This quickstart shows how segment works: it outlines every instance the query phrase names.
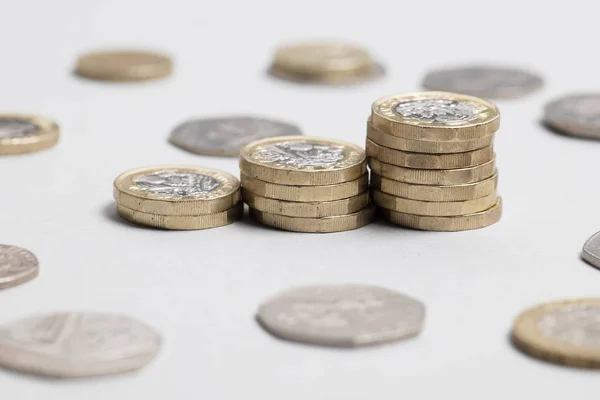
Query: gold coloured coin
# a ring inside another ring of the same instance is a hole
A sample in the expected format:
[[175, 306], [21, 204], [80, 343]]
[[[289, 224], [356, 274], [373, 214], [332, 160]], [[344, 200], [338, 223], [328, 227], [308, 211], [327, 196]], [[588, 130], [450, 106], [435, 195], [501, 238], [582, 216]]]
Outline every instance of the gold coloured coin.
[[0, 115], [0, 155], [22, 154], [35, 152], [47, 149], [53, 147], [59, 141], [59, 128], [56, 123], [46, 118], [32, 115], [22, 114], [4, 113]]
[[262, 212], [255, 209], [250, 208], [250, 215], [261, 224], [288, 231], [314, 233], [326, 233], [346, 231], [356, 229], [365, 226], [373, 221], [375, 214], [375, 207], [371, 205], [355, 213], [344, 215], [321, 218], [309, 218], [293, 217]]
[[369, 204], [369, 193], [365, 192], [355, 196], [345, 199], [333, 201], [319, 202], [299, 202], [285, 201], [267, 198], [243, 189], [243, 199], [250, 207], [262, 212], [293, 217], [314, 218], [319, 218], [349, 214], [355, 213], [364, 208]]
[[369, 158], [369, 165], [373, 173], [387, 178], [393, 180], [416, 184], [429, 185], [439, 185], [443, 186], [464, 184], [476, 182], [484, 180], [492, 176], [495, 172], [495, 154], [491, 161], [477, 166], [457, 169], [440, 170], [418, 169], [402, 167], [384, 163], [374, 158]]
[[149, 214], [166, 215], [191, 216], [206, 215], [222, 212], [230, 209], [239, 203], [241, 199], [240, 182], [234, 176], [222, 171], [194, 166], [177, 165], [146, 167], [128, 171], [117, 177], [114, 182], [114, 197], [118, 204], [130, 209]]
[[303, 186], [281, 185], [271, 183], [252, 178], [242, 174], [241, 179], [242, 185], [244, 189], [257, 195], [268, 198], [282, 200], [298, 202], [319, 202], [340, 200], [356, 196], [368, 190], [368, 174], [364, 174], [359, 178], [351, 181], [333, 185], [309, 186]]
[[383, 208], [379, 208], [378, 210], [382, 217], [395, 224], [415, 229], [434, 231], [459, 231], [477, 229], [492, 225], [500, 220], [502, 212], [502, 202], [500, 197], [494, 206], [487, 210], [476, 213], [458, 216], [427, 216], [404, 213], [390, 210]]
[[118, 214], [124, 219], [134, 224], [151, 227], [170, 230], [198, 230], [218, 227], [230, 224], [242, 218], [243, 214], [243, 203], [240, 203], [231, 209], [213, 214], [193, 216], [187, 215], [183, 216], [173, 215], [159, 215], [140, 212], [118, 204], [117, 209]]
[[172, 62], [170, 58], [165, 55], [152, 52], [138, 51], [97, 51], [83, 55], [79, 57], [75, 71], [77, 75], [90, 79], [108, 81], [136, 81], [156, 79], [166, 77], [172, 73]]
[[529, 309], [520, 314], [515, 320], [512, 331], [512, 339], [517, 348], [534, 357], [563, 365], [586, 368], [600, 368], [600, 330], [598, 326], [600, 319], [600, 298], [584, 298], [559, 301], [543, 304]]
[[429, 216], [455, 216], [475, 213], [489, 209], [497, 202], [497, 195], [495, 192], [489, 195], [471, 200], [442, 202], [423, 201], [408, 199], [387, 194], [377, 190], [373, 190], [372, 193], [374, 203], [378, 206], [394, 211], [410, 214]]
[[374, 127], [392, 135], [408, 139], [426, 141], [457, 141], [478, 139], [490, 136], [499, 129], [500, 114], [496, 106], [489, 102], [479, 98], [460, 94], [445, 92], [420, 92], [384, 97], [374, 102], [372, 106], [371, 122]]
[[349, 85], [362, 83], [378, 79], [385, 75], [385, 70], [383, 66], [376, 63], [371, 70], [365, 70], [358, 74], [339, 74], [317, 75], [294, 73], [289, 72], [272, 66], [268, 72], [271, 76], [281, 79], [297, 83], [306, 84], [329, 85]]
[[340, 141], [313, 137], [297, 136], [284, 136], [255, 141], [251, 143], [242, 150], [240, 156], [240, 168], [243, 175], [263, 181], [284, 185], [331, 185], [355, 180], [366, 172], [366, 156], [365, 151], [356, 145]]
[[498, 180], [498, 174], [496, 173], [491, 177], [479, 182], [459, 185], [441, 186], [412, 184], [388, 179], [375, 174], [371, 174], [371, 187], [390, 195], [407, 199], [436, 202], [446, 202], [470, 200], [484, 197], [496, 192]]

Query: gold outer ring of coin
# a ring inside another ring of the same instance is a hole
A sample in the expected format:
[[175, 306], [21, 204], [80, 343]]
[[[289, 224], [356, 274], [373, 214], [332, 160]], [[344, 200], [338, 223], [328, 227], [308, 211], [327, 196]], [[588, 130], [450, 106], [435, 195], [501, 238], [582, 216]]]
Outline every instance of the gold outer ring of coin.
[[471, 167], [480, 165], [492, 160], [494, 154], [493, 150], [493, 146], [490, 146], [468, 152], [448, 154], [429, 154], [409, 152], [388, 148], [377, 144], [369, 139], [366, 140], [366, 152], [369, 157], [375, 158], [385, 163], [409, 168], [422, 169], [453, 169]]
[[173, 69], [173, 65], [171, 59], [165, 55], [153, 52], [126, 50], [116, 50], [114, 51], [97, 51], [88, 53], [79, 57], [76, 65], [75, 72], [78, 75], [90, 79], [106, 81], [137, 81], [157, 79], [165, 77], [171, 74]]
[[402, 167], [384, 163], [374, 158], [369, 158], [369, 164], [371, 172], [389, 179], [403, 182], [416, 184], [446, 186], [472, 183], [484, 180], [492, 176], [496, 171], [494, 155], [491, 161], [477, 166], [457, 169], [440, 170], [418, 169]]
[[375, 212], [375, 207], [371, 205], [355, 213], [344, 215], [321, 218], [307, 218], [286, 216], [262, 212], [255, 209], [250, 208], [250, 215], [261, 224], [283, 230], [298, 232], [313, 233], [328, 233], [346, 231], [360, 228], [370, 223], [374, 220]]
[[404, 198], [414, 200], [437, 202], [447, 202], [471, 200], [487, 196], [496, 192], [498, 181], [498, 173], [482, 181], [466, 184], [459, 185], [441, 186], [411, 184], [388, 179], [375, 174], [371, 174], [371, 187], [390, 195]]
[[341, 200], [322, 202], [299, 202], [285, 201], [267, 198], [243, 189], [243, 199], [250, 207], [262, 212], [293, 217], [312, 218], [321, 218], [355, 213], [366, 207], [369, 203], [369, 192], [364, 192], [356, 196]]
[[7, 155], [22, 154], [36, 152], [51, 148], [56, 145], [59, 139], [59, 126], [53, 121], [43, 117], [28, 114], [6, 113], [1, 113], [0, 119], [17, 119], [32, 123], [39, 127], [38, 131], [25, 137], [7, 138], [0, 138], [0, 155]]
[[600, 369], [600, 349], [588, 347], [578, 347], [565, 342], [560, 342], [546, 337], [537, 328], [538, 321], [547, 313], [565, 306], [585, 304], [592, 304], [596, 305], [600, 304], [600, 298], [580, 298], [546, 303], [526, 310], [519, 315], [515, 320], [512, 331], [512, 340], [516, 347], [525, 353], [536, 358], [567, 366]]
[[[375, 101], [372, 106], [371, 122], [374, 127], [391, 135], [413, 140], [432, 141], [456, 141], [477, 139], [487, 137], [493, 134], [499, 129], [500, 115], [498, 108], [492, 103], [476, 97], [447, 92], [418, 92], [408, 94], [388, 96]], [[468, 121], [446, 122], [428, 122], [406, 118], [394, 112], [396, 105], [402, 102], [429, 98], [458, 101], [466, 101], [479, 104], [486, 109], [477, 117]]]
[[134, 224], [162, 229], [173, 230], [199, 230], [213, 228], [228, 225], [242, 218], [243, 214], [243, 203], [241, 203], [228, 210], [214, 214], [193, 216], [161, 215], [145, 213], [117, 204], [117, 213], [124, 219]]
[[241, 181], [243, 188], [248, 191], [260, 196], [273, 199], [298, 202], [322, 202], [346, 199], [360, 194], [368, 190], [368, 174], [364, 174], [359, 178], [351, 181], [333, 185], [305, 186], [280, 185], [262, 181], [257, 179], [251, 178], [242, 174]]
[[488, 209], [495, 205], [498, 197], [496, 192], [483, 197], [469, 200], [444, 202], [420, 201], [393, 196], [377, 190], [372, 190], [373, 203], [379, 206], [391, 210], [409, 214], [413, 214], [427, 216], [456, 216], [480, 212]]
[[379, 214], [385, 219], [394, 224], [415, 229], [433, 231], [458, 231], [478, 229], [494, 224], [500, 220], [502, 213], [502, 201], [499, 196], [497, 203], [489, 209], [481, 212], [458, 216], [426, 216], [403, 213], [382, 208], [378, 209]]
[[460, 141], [441, 142], [431, 141], [426, 141], [407, 139], [391, 135], [381, 131], [376, 128], [369, 122], [367, 124], [367, 137], [372, 141], [384, 147], [410, 152], [438, 154], [449, 153], [460, 153], [472, 151], [493, 145], [494, 134], [483, 138]]
[[[114, 181], [113, 194], [117, 204], [142, 213], [164, 215], [193, 216], [215, 214], [232, 208], [241, 201], [241, 185], [239, 180], [232, 175], [219, 170], [186, 165], [166, 165], [145, 167], [127, 171], [118, 176]], [[167, 198], [163, 195], [150, 193], [139, 190], [130, 189], [134, 186], [134, 180], [140, 176], [168, 170], [175, 170], [193, 172], [211, 177], [219, 182], [221, 186], [222, 193], [209, 198], [190, 197], [186, 198]]]
[[[284, 185], [298, 185], [302, 186], [315, 185], [331, 185], [355, 180], [366, 172], [366, 152], [361, 148], [353, 144], [336, 140], [313, 137], [299, 136], [282, 136], [255, 141], [246, 146], [240, 153], [240, 168], [243, 175], [266, 182]], [[343, 147], [345, 158], [342, 165], [328, 169], [294, 169], [285, 165], [276, 165], [272, 163], [263, 163], [256, 160], [252, 157], [254, 153], [264, 147], [278, 143], [295, 141]]]

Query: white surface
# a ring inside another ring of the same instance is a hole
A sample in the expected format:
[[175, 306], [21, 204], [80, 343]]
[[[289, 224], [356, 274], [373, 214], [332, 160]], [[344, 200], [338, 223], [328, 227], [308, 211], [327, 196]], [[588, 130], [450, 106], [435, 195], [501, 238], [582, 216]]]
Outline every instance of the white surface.
[[[0, 110], [39, 113], [56, 119], [62, 127], [61, 143], [50, 152], [0, 159], [1, 188], [0, 241], [35, 251], [41, 262], [41, 277], [28, 284], [0, 293], [0, 322], [55, 309], [112, 311], [134, 316], [158, 328], [165, 337], [165, 349], [152, 365], [136, 374], [96, 380], [57, 383], [0, 371], [1, 399], [239, 399], [483, 399], [597, 399], [598, 374], [540, 363], [513, 350], [506, 339], [514, 317], [525, 308], [546, 300], [598, 295], [600, 272], [578, 259], [583, 242], [600, 227], [597, 178], [599, 143], [561, 137], [539, 127], [538, 122], [544, 102], [569, 90], [598, 90], [597, 54], [589, 50], [596, 35], [597, 17], [587, 2], [569, 1], [569, 10], [523, 1], [423, 1], [403, 2], [249, 1], [1, 0], [0, 5]], [[237, 113], [262, 115], [296, 121], [307, 134], [335, 137], [363, 145], [366, 121], [372, 101], [384, 95], [418, 90], [426, 69], [472, 61], [495, 61], [527, 67], [542, 73], [547, 82], [543, 90], [521, 100], [498, 102], [503, 121], [496, 142], [504, 216], [500, 223], [487, 229], [454, 234], [410, 231], [378, 223], [353, 232], [325, 235], [283, 233], [242, 222], [224, 228], [193, 232], [166, 232], [136, 228], [118, 220], [113, 212], [112, 180], [126, 169], [153, 164], [192, 163], [238, 172], [236, 160], [193, 156], [166, 143], [171, 128], [187, 118]], [[256, 325], [252, 317], [261, 300], [292, 285], [319, 283], [357, 282], [380, 285], [407, 293], [427, 303], [426, 331], [417, 339], [376, 348], [342, 351], [292, 344], [273, 339]], [[263, 73], [278, 42], [311, 37], [348, 39], [365, 45], [388, 67], [390, 74], [381, 82], [348, 89], [299, 86], [267, 79]], [[80, 80], [69, 75], [77, 54], [89, 49], [132, 46], [169, 51], [176, 60], [176, 74], [166, 81], [137, 85], [109, 85]]]

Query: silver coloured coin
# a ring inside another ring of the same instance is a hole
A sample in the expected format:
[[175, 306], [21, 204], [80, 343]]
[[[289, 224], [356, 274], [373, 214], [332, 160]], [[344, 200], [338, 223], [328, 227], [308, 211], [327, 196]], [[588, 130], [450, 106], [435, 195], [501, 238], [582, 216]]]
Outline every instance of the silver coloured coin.
[[171, 133], [170, 142], [179, 147], [197, 154], [228, 157], [238, 157], [241, 150], [249, 143], [261, 139], [278, 136], [291, 136], [302, 135], [299, 128], [291, 124], [277, 121], [251, 117], [226, 117], [221, 118], [190, 120], [176, 127]]
[[422, 121], [438, 123], [465, 122], [474, 119], [485, 109], [482, 105], [467, 101], [461, 101], [442, 99], [419, 99], [398, 103], [393, 109], [395, 113], [407, 119], [414, 119]]
[[281, 142], [263, 148], [253, 156], [258, 160], [265, 163], [274, 163], [297, 167], [324, 167], [334, 165], [345, 159], [343, 147], [323, 144], [304, 142]]
[[583, 94], [581, 95], [572, 95], [563, 97], [546, 104], [544, 111], [544, 122], [548, 125], [562, 132], [573, 136], [577, 136], [594, 139], [600, 139], [600, 94]]
[[26, 119], [12, 118], [8, 118], [0, 118], [0, 138], [5, 138], [9, 139], [14, 138], [21, 138], [29, 136], [34, 134], [40, 130], [39, 126], [31, 121]]
[[22, 284], [31, 280], [38, 276], [39, 270], [39, 264], [37, 259], [34, 254], [24, 249], [18, 247], [6, 245], [0, 245], [0, 289], [4, 289], [16, 286]]
[[0, 328], [0, 365], [17, 371], [55, 378], [76, 378], [120, 373], [138, 369], [144, 366], [154, 359], [159, 350], [161, 341], [159, 335], [151, 328], [135, 320], [124, 316], [94, 313], [72, 313], [62, 312], [28, 318]]
[[425, 313], [425, 306], [420, 302], [402, 294], [378, 287], [363, 285], [319, 285], [293, 288], [267, 301], [260, 306], [257, 317], [262, 326], [273, 335], [289, 340], [327, 346], [350, 347], [370, 345], [398, 340], [417, 335], [422, 329]]
[[584, 260], [593, 266], [600, 269], [600, 232], [597, 232], [588, 239], [585, 243], [583, 247], [581, 255]]
[[532, 73], [519, 69], [488, 66], [471, 66], [433, 71], [427, 74], [423, 82], [423, 87], [428, 89], [466, 94], [485, 98], [504, 99], [519, 98], [541, 88], [543, 84], [542, 78]]
[[170, 171], [160, 171], [152, 174], [139, 176], [134, 181], [135, 188], [149, 193], [183, 197], [202, 197], [214, 191], [220, 187], [219, 181], [209, 176], [188, 171], [168, 170]]

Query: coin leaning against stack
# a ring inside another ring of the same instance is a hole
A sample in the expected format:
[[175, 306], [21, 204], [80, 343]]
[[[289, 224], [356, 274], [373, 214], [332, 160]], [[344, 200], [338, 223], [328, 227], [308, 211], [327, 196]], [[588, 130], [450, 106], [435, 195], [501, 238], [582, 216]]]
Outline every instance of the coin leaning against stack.
[[371, 190], [373, 202], [378, 206], [380, 214], [392, 223], [416, 229], [439, 231], [457, 231], [481, 228], [496, 223], [501, 217], [502, 203], [497, 194], [497, 174], [493, 149], [493, 137], [499, 126], [499, 112], [496, 106], [480, 98], [445, 92], [422, 92], [410, 94], [390, 96], [378, 100], [373, 103], [371, 116], [368, 121], [366, 149], [371, 171]]
[[134, 224], [170, 230], [195, 230], [211, 228], [227, 225], [240, 219], [244, 213], [239, 180], [230, 174], [218, 170], [191, 166], [172, 165], [141, 168], [125, 172], [116, 178], [114, 185], [114, 197], [117, 203], [117, 212], [124, 219]]
[[366, 169], [366, 155], [363, 149], [352, 144], [334, 140], [301, 136], [286, 136], [260, 140], [251, 143], [243, 149], [240, 155], [240, 165], [243, 200], [249, 205], [251, 216], [259, 222], [265, 225], [289, 231], [321, 233], [345, 231], [359, 228], [371, 222], [374, 217], [374, 208], [370, 203], [368, 191], [368, 175]]

